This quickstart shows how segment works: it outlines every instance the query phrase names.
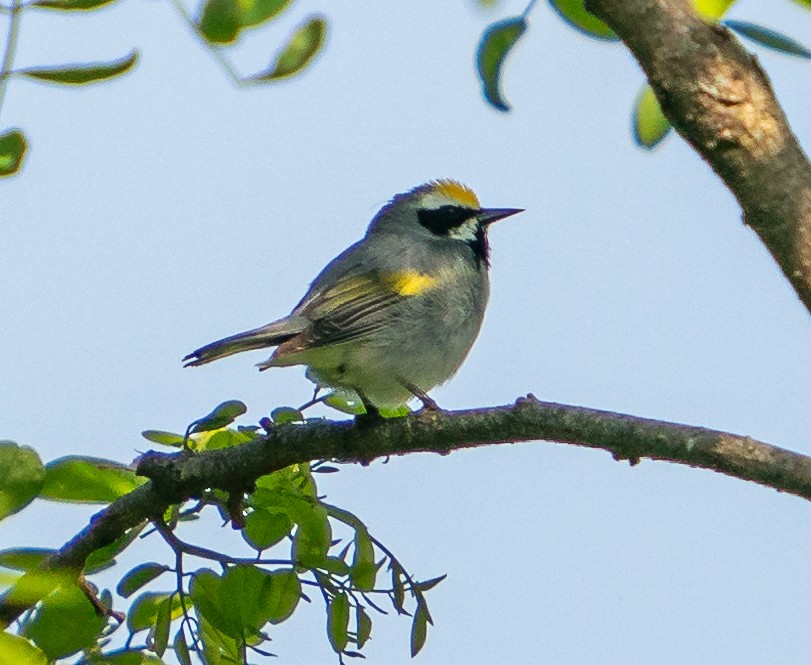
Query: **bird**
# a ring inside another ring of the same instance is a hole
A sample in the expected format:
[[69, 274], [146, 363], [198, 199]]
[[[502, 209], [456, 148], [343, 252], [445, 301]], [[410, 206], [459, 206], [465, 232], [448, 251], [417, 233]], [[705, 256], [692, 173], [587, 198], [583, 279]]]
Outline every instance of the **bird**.
[[275, 347], [271, 357], [258, 364], [259, 370], [304, 364], [317, 386], [343, 390], [358, 397], [368, 416], [379, 416], [381, 409], [397, 409], [417, 397], [425, 409], [439, 409], [428, 391], [452, 378], [465, 360], [480, 331], [489, 297], [490, 251], [487, 232], [492, 223], [524, 211], [518, 208], [483, 208], [470, 188], [453, 179], [436, 179], [394, 196], [373, 218], [364, 237], [327, 264], [289, 315], [267, 324], [202, 346], [184, 357], [185, 366], [199, 366], [240, 352]]

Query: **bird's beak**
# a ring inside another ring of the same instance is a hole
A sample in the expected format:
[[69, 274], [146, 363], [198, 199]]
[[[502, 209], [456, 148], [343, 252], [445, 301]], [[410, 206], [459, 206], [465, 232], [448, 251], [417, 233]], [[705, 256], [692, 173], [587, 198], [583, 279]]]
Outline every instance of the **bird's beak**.
[[524, 211], [524, 209], [502, 208], [494, 208], [490, 209], [483, 209], [479, 211], [477, 217], [481, 225], [486, 226], [497, 221]]

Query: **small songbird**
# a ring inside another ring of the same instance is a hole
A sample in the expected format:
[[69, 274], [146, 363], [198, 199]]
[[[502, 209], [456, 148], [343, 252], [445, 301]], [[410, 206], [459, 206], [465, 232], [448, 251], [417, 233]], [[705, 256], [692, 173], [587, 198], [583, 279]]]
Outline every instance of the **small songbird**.
[[370, 415], [377, 414], [379, 407], [396, 408], [417, 396], [426, 408], [437, 408], [427, 391], [453, 377], [469, 352], [480, 330], [489, 294], [489, 250], [487, 232], [491, 223], [523, 211], [515, 208], [482, 208], [474, 192], [454, 180], [435, 180], [393, 197], [372, 219], [365, 237], [332, 260], [313, 281], [308, 291], [287, 317], [206, 345], [185, 356], [186, 366], [197, 366], [243, 351], [276, 347], [269, 359], [257, 365], [262, 370], [277, 366], [306, 365], [318, 384], [356, 393]]

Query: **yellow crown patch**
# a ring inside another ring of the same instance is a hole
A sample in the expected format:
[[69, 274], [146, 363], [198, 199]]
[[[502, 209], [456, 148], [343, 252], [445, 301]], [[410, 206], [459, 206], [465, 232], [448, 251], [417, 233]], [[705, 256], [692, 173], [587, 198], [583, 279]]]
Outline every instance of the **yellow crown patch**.
[[473, 191], [464, 185], [457, 181], [451, 180], [436, 180], [431, 183], [437, 192], [454, 199], [464, 206], [472, 208], [480, 208], [480, 204], [477, 197]]

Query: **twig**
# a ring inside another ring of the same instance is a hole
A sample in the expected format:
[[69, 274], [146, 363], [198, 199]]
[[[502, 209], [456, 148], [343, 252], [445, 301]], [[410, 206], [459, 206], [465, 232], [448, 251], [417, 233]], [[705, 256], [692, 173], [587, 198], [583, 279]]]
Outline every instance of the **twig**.
[[533, 10], [538, 0], [530, 0], [521, 15], [524, 20], [528, 19], [529, 15]]
[[269, 559], [238, 557], [234, 557], [180, 540], [162, 521], [155, 519], [153, 523], [160, 534], [174, 552], [211, 560], [224, 564], [253, 564], [276, 565], [294, 565], [294, 561], [281, 559]]
[[175, 551], [175, 557], [176, 563], [175, 567], [176, 579], [176, 586], [180, 601], [183, 617], [180, 627], [180, 631], [184, 632], [184, 627], [188, 627], [189, 633], [192, 639], [193, 646], [197, 648], [199, 643], [198, 632], [194, 628], [192, 624], [193, 619], [190, 617], [186, 601], [186, 595], [184, 587], [183, 551]]
[[10, 79], [18, 39], [21, 10], [21, 0], [12, 0], [12, 4], [8, 10], [10, 15], [8, 21], [8, 31], [6, 44], [2, 62], [0, 66], [0, 111], [2, 108], [9, 77]]
[[77, 578], [77, 585], [91, 604], [98, 617], [112, 617], [119, 625], [123, 623], [126, 617], [124, 613], [115, 611], [111, 608], [106, 607], [100, 600], [96, 592], [82, 575]]
[[238, 87], [245, 87], [249, 85], [247, 81], [241, 77], [228, 58], [222, 53], [221, 49], [208, 43], [201, 34], [197, 25], [188, 12], [181, 0], [171, 0], [179, 14], [192, 34], [196, 36], [204, 47], [209, 51], [235, 85]]

